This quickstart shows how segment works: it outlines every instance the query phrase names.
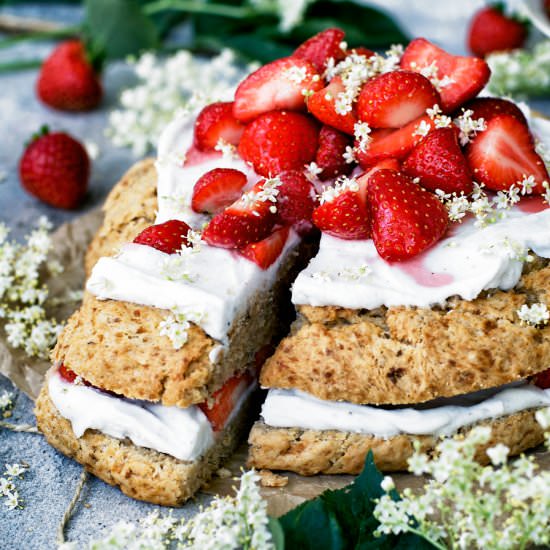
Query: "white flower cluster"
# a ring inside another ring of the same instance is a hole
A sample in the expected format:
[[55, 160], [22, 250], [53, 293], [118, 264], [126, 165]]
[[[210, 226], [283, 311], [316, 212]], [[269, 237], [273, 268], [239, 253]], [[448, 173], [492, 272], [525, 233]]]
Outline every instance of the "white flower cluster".
[[5, 412], [13, 407], [13, 393], [4, 390], [0, 396], [0, 407], [5, 417]]
[[173, 348], [177, 350], [184, 346], [188, 339], [188, 332], [192, 323], [199, 324], [204, 318], [204, 313], [175, 305], [171, 310], [171, 314], [159, 324], [160, 331], [160, 335], [167, 336], [172, 343]]
[[[420, 68], [420, 74], [429, 79], [433, 86], [440, 92], [444, 88], [455, 82], [452, 78], [446, 75], [440, 79], [438, 75], [439, 74], [439, 70], [435, 61], [430, 64]], [[410, 64], [414, 67], [417, 64], [413, 62]]]
[[221, 152], [224, 159], [229, 160], [236, 158], [238, 155], [236, 146], [226, 141], [220, 137], [214, 148], [217, 151]]
[[200, 232], [190, 229], [186, 235], [187, 244], [183, 243], [180, 249], [174, 254], [170, 254], [163, 262], [161, 266], [161, 275], [166, 279], [170, 281], [183, 281], [191, 283], [197, 280], [197, 274], [191, 272], [191, 263], [190, 261], [193, 256], [201, 251], [202, 237]]
[[[273, 213], [277, 212], [276, 204], [279, 193], [279, 188], [282, 184], [281, 179], [277, 176], [265, 180], [259, 191], [249, 191], [243, 194], [240, 200], [244, 207], [253, 207], [258, 202], [271, 202], [272, 204], [269, 209]], [[258, 216], [259, 212], [253, 211], [254, 214]]]
[[359, 190], [359, 185], [357, 181], [353, 178], [349, 178], [346, 176], [341, 176], [335, 181], [334, 185], [324, 187], [323, 191], [319, 197], [320, 204], [332, 201], [340, 195], [348, 190], [356, 192]]
[[21, 509], [23, 508], [23, 503], [15, 483], [17, 479], [22, 479], [25, 472], [28, 467], [21, 464], [13, 463], [15, 464], [6, 464], [4, 473], [0, 478], [0, 497], [4, 498], [4, 503], [8, 510]]
[[426, 112], [430, 118], [434, 123], [435, 128], [440, 128], [449, 127], [452, 123], [451, 117], [442, 114], [442, 111], [438, 104], [434, 104], [432, 108], [427, 108]]
[[312, 162], [305, 166], [305, 174], [309, 181], [313, 183], [317, 183], [318, 179], [318, 177], [323, 171], [323, 170], [316, 162]]
[[195, 57], [190, 52], [183, 50], [172, 56], [162, 59], [151, 53], [144, 53], [134, 64], [134, 70], [140, 82], [137, 86], [124, 90], [120, 97], [121, 109], [112, 111], [109, 116], [109, 125], [106, 132], [115, 146], [130, 147], [136, 155], [142, 155], [156, 146], [161, 133], [176, 113], [191, 118], [193, 112], [211, 102], [231, 99], [236, 86], [243, 75], [242, 69], [237, 66], [234, 53], [229, 50], [223, 50], [220, 54], [209, 61]]
[[371, 129], [367, 122], [357, 122], [354, 126], [354, 136], [358, 143], [357, 147], [360, 152], [366, 152], [367, 149], [372, 140], [371, 135], [370, 137]]
[[[189, 521], [176, 519], [169, 515], [162, 517], [156, 511], [142, 519], [136, 524], [128, 522], [120, 522], [107, 534], [102, 539], [91, 542], [87, 547], [91, 550], [124, 549], [130, 548], [154, 550], [174, 547], [183, 550], [273, 550], [274, 546], [268, 526], [267, 504], [260, 495], [258, 474], [254, 471], [249, 471], [242, 474], [238, 491], [234, 497], [216, 498], [208, 508], [202, 510]], [[63, 550], [73, 550], [77, 548], [76, 543], [67, 543], [62, 546]]]
[[538, 326], [546, 325], [550, 319], [550, 313], [545, 303], [535, 303], [530, 306], [522, 305], [521, 308], [517, 310], [517, 314], [520, 320], [527, 325]]
[[470, 142], [472, 138], [476, 136], [478, 132], [485, 131], [486, 129], [486, 122], [483, 118], [473, 119], [472, 116], [474, 112], [468, 109], [469, 110], [463, 110], [463, 113], [454, 119], [454, 124], [460, 129], [459, 138], [461, 146], [464, 146]]
[[507, 94], [513, 95], [522, 94], [547, 96], [550, 91], [550, 40], [545, 40], [535, 45], [532, 51], [521, 49], [491, 54], [485, 58], [491, 69], [491, 77], [488, 84], [489, 91], [498, 95]]
[[[415, 444], [415, 452], [409, 460], [409, 470], [416, 475], [426, 474], [432, 477], [420, 494], [407, 489], [403, 491], [402, 500], [395, 501], [389, 494], [382, 496], [376, 504], [374, 515], [380, 523], [376, 534], [414, 532], [441, 549], [447, 548], [497, 550], [524, 548], [530, 544], [544, 546], [550, 544], [550, 531], [547, 526], [550, 515], [550, 471], [539, 471], [532, 457], [522, 456], [507, 465], [509, 448], [501, 444], [486, 450], [492, 466], [482, 466], [474, 460], [477, 447], [490, 441], [491, 429], [482, 426], [473, 428], [465, 438], [445, 439], [438, 446], [433, 460], [419, 451], [420, 443]], [[550, 425], [550, 414], [541, 412], [536, 414], [543, 427]], [[394, 488], [391, 480], [385, 479], [382, 487], [386, 490]]]
[[[8, 241], [9, 231], [5, 225], [0, 224], [0, 320], [4, 320], [4, 328], [8, 342], [12, 347], [22, 349], [30, 356], [47, 358], [62, 328], [60, 324], [46, 316], [45, 303], [48, 297], [48, 288], [40, 283], [40, 272], [47, 263], [48, 254], [52, 246], [48, 231], [52, 228], [47, 218], [41, 218], [36, 229], [31, 232], [24, 245]], [[48, 266], [58, 273], [62, 267], [57, 264]]]

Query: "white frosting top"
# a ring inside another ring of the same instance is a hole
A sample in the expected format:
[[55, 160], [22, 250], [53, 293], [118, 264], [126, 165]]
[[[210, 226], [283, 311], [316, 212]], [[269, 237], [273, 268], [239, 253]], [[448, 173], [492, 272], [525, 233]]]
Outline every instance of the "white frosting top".
[[118, 439], [128, 438], [136, 445], [156, 450], [170, 455], [180, 460], [192, 461], [203, 455], [206, 450], [214, 444], [214, 433], [209, 421], [199, 407], [193, 406], [186, 408], [170, 407], [148, 402], [115, 397], [88, 386], [71, 383], [63, 379], [56, 370], [48, 376], [48, 388], [50, 397], [60, 414], [71, 422], [76, 437], [81, 437], [87, 429], [95, 429]]
[[462, 427], [484, 420], [498, 418], [524, 410], [546, 406], [550, 406], [550, 389], [544, 390], [528, 383], [518, 386], [510, 385], [447, 399], [441, 399], [424, 404], [420, 407], [388, 408], [320, 400], [306, 393], [296, 390], [270, 389], [261, 413], [265, 423], [270, 426], [285, 428], [295, 427], [315, 430], [333, 430], [369, 434], [385, 438], [401, 434], [446, 436], [454, 433]]

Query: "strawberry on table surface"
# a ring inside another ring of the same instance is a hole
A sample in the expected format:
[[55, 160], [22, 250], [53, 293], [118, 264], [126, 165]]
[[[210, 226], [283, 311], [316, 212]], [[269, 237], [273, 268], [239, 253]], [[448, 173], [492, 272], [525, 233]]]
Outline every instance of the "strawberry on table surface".
[[231, 205], [214, 216], [205, 229], [202, 235], [203, 239], [210, 245], [225, 248], [237, 248], [241, 249], [252, 243], [262, 240], [270, 234], [277, 220], [275, 203], [277, 194], [272, 182], [268, 180], [261, 180], [249, 191]]
[[233, 102], [217, 102], [208, 105], [200, 112], [196, 119], [194, 131], [194, 143], [199, 149], [204, 150], [214, 149], [220, 140], [224, 141], [237, 147], [244, 129], [244, 125], [233, 116]]
[[100, 103], [103, 93], [101, 82], [98, 74], [88, 60], [84, 44], [79, 40], [71, 40], [60, 43], [45, 61], [41, 67], [37, 83], [37, 92], [40, 99], [49, 106], [59, 110], [68, 111], [84, 111], [93, 109]]
[[262, 240], [248, 245], [239, 251], [241, 255], [255, 263], [262, 269], [267, 269], [278, 259], [287, 241], [290, 229], [289, 227], [284, 227], [275, 231], [269, 236]]
[[486, 6], [475, 13], [472, 19], [468, 33], [468, 46], [471, 52], [479, 57], [483, 57], [493, 52], [504, 51], [520, 48], [524, 45], [528, 34], [526, 24], [504, 14], [502, 10], [496, 6]]
[[501, 114], [488, 121], [486, 130], [478, 134], [466, 148], [466, 157], [475, 181], [485, 184], [487, 188], [494, 190], [507, 190], [513, 185], [519, 185], [521, 181], [530, 176], [534, 178], [535, 185], [532, 192], [539, 193], [544, 193], [543, 182], [550, 182], [550, 177], [543, 160], [535, 150], [534, 140], [527, 127], [514, 116], [509, 114]]
[[46, 127], [34, 136], [21, 157], [19, 165], [19, 174], [23, 187], [30, 193], [44, 202], [59, 208], [72, 209], [79, 206], [87, 190], [90, 171], [90, 162], [87, 152], [79, 142], [64, 132], [51, 132]]
[[188, 246], [187, 235], [190, 228], [185, 222], [178, 220], [170, 220], [161, 224], [149, 226], [136, 236], [133, 242], [137, 244], [147, 245], [165, 253], [170, 254], [175, 253], [184, 246]]
[[298, 47], [291, 56], [304, 59], [312, 63], [321, 74], [324, 71], [327, 60], [332, 57], [336, 62], [344, 58], [346, 54], [341, 47], [345, 34], [341, 29], [335, 28], [329, 28], [311, 37]]
[[352, 171], [353, 167], [351, 163], [347, 163], [343, 156], [347, 147], [353, 146], [353, 142], [352, 137], [328, 125], [324, 125], [319, 134], [319, 144], [315, 159], [318, 168], [322, 170], [318, 175], [319, 179], [324, 180], [343, 175], [347, 175]]
[[249, 122], [263, 113], [275, 110], [305, 110], [305, 99], [304, 90], [317, 91], [324, 87], [324, 82], [314, 66], [309, 62], [298, 57], [288, 57], [279, 59], [261, 67], [246, 78], [238, 87], [235, 93], [235, 99], [233, 109], [234, 117], [243, 122]]
[[300, 222], [310, 222], [312, 218], [312, 214], [316, 203], [315, 191], [312, 184], [306, 177], [302, 171], [295, 170], [283, 172], [278, 176], [282, 184], [278, 187], [277, 206], [277, 215], [279, 223], [283, 225], [289, 225], [300, 224]]
[[216, 168], [203, 174], [195, 184], [193, 190], [191, 205], [195, 212], [201, 212], [214, 213], [228, 206], [238, 199], [242, 194], [244, 188], [247, 184], [247, 176], [242, 172], [238, 170], [229, 168]]
[[387, 261], [402, 261], [417, 255], [435, 244], [444, 234], [448, 226], [448, 214], [446, 209], [436, 196], [413, 182], [406, 175], [390, 170], [377, 170], [369, 179], [367, 193], [374, 243], [380, 256]]
[[419, 177], [421, 186], [433, 191], [440, 189], [446, 193], [469, 194], [473, 188], [472, 176], [467, 162], [458, 143], [456, 128], [452, 127], [435, 128], [415, 147], [405, 160], [402, 168], [404, 173], [413, 178]]
[[519, 121], [528, 126], [528, 123], [521, 109], [513, 102], [502, 98], [484, 97], [478, 97], [466, 103], [456, 112], [454, 116], [458, 116], [467, 110], [473, 110], [472, 119], [482, 118], [487, 121], [496, 116], [502, 114], [506, 114], [514, 116]]
[[357, 112], [359, 119], [374, 128], [399, 128], [423, 115], [427, 109], [440, 102], [439, 94], [432, 84], [427, 78], [416, 72], [403, 70], [385, 73], [366, 82], [362, 89], [358, 99]]
[[289, 111], [274, 111], [261, 115], [246, 126], [239, 147], [239, 153], [244, 160], [251, 163], [258, 174], [268, 177], [275, 176], [286, 170], [302, 169], [307, 164], [314, 160], [317, 150], [319, 129], [317, 124], [312, 118], [300, 113]]
[[444, 112], [451, 112], [468, 100], [476, 96], [486, 84], [490, 76], [490, 70], [486, 62], [479, 58], [463, 56], [456, 56], [448, 53], [423, 38], [417, 38], [410, 42], [405, 50], [400, 63], [403, 69], [419, 72], [430, 72], [432, 65], [437, 79], [441, 82], [439, 91], [441, 98], [440, 106]]

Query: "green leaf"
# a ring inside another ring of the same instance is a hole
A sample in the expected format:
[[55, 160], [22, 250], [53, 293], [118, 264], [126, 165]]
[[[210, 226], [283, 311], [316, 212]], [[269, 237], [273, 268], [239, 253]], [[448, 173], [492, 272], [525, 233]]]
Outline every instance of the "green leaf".
[[284, 532], [282, 528], [278, 519], [270, 517], [269, 520], [268, 527], [271, 533], [272, 537], [272, 541], [275, 547], [275, 550], [285, 550], [285, 541]]
[[108, 59], [122, 58], [132, 54], [136, 54], [144, 50], [157, 48], [159, 44], [159, 34], [155, 25], [152, 20], [142, 12], [141, 3], [137, 0], [85, 0], [85, 12], [84, 31], [87, 44], [92, 53], [96, 55], [99, 51]]

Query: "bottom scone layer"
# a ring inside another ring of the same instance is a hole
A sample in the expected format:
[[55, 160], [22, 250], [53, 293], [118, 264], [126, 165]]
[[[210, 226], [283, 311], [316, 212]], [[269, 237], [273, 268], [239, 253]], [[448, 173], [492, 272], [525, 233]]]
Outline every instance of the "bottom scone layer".
[[[367, 453], [372, 450], [377, 467], [384, 472], [407, 470], [407, 460], [413, 453], [414, 440], [419, 440], [423, 452], [431, 452], [441, 439], [435, 436], [402, 434], [387, 438], [376, 437], [372, 435], [331, 430], [315, 430], [296, 428], [276, 428], [268, 426], [262, 422], [256, 422], [251, 431], [249, 438], [250, 447], [248, 465], [260, 469], [285, 470], [308, 476], [322, 473], [327, 474], [358, 474], [362, 470]], [[478, 448], [476, 460], [484, 464], [490, 462], [485, 450], [499, 443], [508, 445], [511, 457], [544, 442], [544, 433], [535, 418], [535, 410], [526, 410], [494, 420], [483, 421], [477, 424], [491, 427], [491, 438], [487, 444]], [[472, 425], [457, 431], [463, 436], [471, 430]]]
[[163, 453], [137, 446], [127, 439], [121, 440], [104, 434], [96, 430], [87, 430], [82, 437], [77, 438], [72, 429], [71, 423], [60, 415], [49, 396], [47, 385], [44, 385], [36, 402], [35, 412], [38, 427], [50, 444], [64, 454], [82, 464], [85, 469], [108, 483], [119, 487], [123, 493], [133, 498], [167, 506], [178, 506], [182, 504], [205, 485], [220, 465], [234, 450], [249, 428], [248, 419], [254, 418], [256, 405], [254, 396], [249, 397], [243, 404], [231, 423], [221, 433], [212, 447], [199, 459], [192, 461], [182, 461]]

